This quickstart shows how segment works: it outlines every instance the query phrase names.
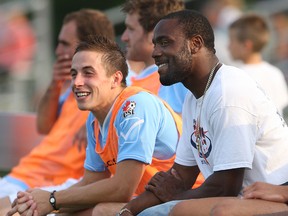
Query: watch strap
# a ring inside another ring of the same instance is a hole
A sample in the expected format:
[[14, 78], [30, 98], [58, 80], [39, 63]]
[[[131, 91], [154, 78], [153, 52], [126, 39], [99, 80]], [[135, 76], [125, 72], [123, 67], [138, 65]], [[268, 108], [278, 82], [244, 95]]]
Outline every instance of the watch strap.
[[55, 211], [56, 211], [60, 210], [56, 207], [56, 199], [54, 195], [54, 194], [56, 191], [55, 189], [54, 191], [50, 193], [50, 196], [49, 201]]

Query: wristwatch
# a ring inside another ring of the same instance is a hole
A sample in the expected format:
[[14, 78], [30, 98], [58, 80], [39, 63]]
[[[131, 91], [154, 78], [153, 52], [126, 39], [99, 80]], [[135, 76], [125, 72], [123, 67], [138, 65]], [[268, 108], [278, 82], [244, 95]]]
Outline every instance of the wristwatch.
[[57, 191], [55, 190], [52, 192], [51, 192], [50, 196], [49, 201], [52, 206], [54, 210], [53, 213], [58, 213], [59, 211], [59, 210], [56, 206], [56, 197], [55, 199], [54, 193]]

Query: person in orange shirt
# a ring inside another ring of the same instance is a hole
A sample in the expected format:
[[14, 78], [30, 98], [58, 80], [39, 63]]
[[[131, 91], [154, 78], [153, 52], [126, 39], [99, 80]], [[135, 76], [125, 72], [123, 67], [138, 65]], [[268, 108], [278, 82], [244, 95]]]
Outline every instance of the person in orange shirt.
[[180, 116], [173, 111], [168, 104], [152, 93], [139, 87], [126, 87], [126, 77], [128, 73], [128, 69], [124, 55], [116, 43], [104, 37], [96, 36], [81, 42], [77, 48], [72, 61], [71, 73], [72, 79], [72, 89], [80, 110], [90, 110], [86, 124], [88, 143], [86, 151], [85, 170], [83, 178], [76, 184], [65, 190], [55, 191], [51, 193], [44, 190], [36, 189], [18, 194], [18, 199], [13, 204], [13, 208], [7, 215], [12, 215], [17, 211], [24, 215], [33, 213], [41, 215], [47, 214], [53, 211], [59, 212], [77, 212], [83, 215], [103, 215], [96, 207], [93, 213], [93, 206], [110, 203], [109, 213], [105, 208], [104, 215], [115, 215], [125, 203], [142, 192], [150, 179], [156, 172], [169, 169], [174, 161], [176, 147], [182, 130], [182, 122]]
[[[82, 140], [78, 138], [77, 142], [73, 145], [75, 134], [79, 134], [79, 130], [85, 127], [85, 122], [89, 112], [80, 111], [74, 98], [73, 94], [67, 84], [71, 80], [70, 71], [72, 56], [78, 43], [88, 35], [103, 35], [114, 40], [114, 29], [112, 24], [105, 14], [97, 10], [87, 9], [83, 9], [67, 14], [64, 19], [63, 25], [58, 38], [58, 45], [56, 49], [56, 54], [57, 58], [54, 66], [52, 80], [45, 94], [40, 103], [37, 116], [38, 131], [43, 134], [47, 134], [38, 146], [33, 149], [29, 154], [21, 159], [18, 165], [13, 168], [9, 174], [0, 180], [0, 197], [4, 198], [0, 200], [0, 206], [7, 208], [16, 196], [17, 191], [31, 188], [57, 185], [61, 184], [70, 178], [77, 179], [77, 180], [83, 176], [84, 170], [83, 166], [85, 157], [85, 150], [78, 151], [78, 143], [86, 140], [86, 135]], [[71, 179], [69, 185], [76, 181]]]

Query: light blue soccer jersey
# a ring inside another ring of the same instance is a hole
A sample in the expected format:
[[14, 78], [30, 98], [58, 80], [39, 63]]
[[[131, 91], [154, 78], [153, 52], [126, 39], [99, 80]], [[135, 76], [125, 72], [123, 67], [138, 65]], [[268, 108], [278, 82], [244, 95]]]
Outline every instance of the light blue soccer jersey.
[[[158, 96], [169, 104], [174, 111], [178, 113], [182, 113], [182, 108], [186, 94], [188, 90], [188, 89], [184, 87], [182, 83], [177, 83], [169, 86], [165, 86], [161, 85], [159, 90], [158, 92]], [[142, 79], [148, 76], [156, 71], [158, 71], [158, 66], [154, 64], [146, 68], [138, 75], [133, 78], [138, 79]]]
[[[146, 164], [150, 164], [153, 156], [158, 159], [170, 159], [175, 153], [178, 140], [178, 134], [175, 122], [170, 112], [161, 101], [155, 96], [146, 92], [139, 92], [139, 93], [130, 97], [122, 104], [121, 108], [118, 112], [114, 124], [118, 137], [118, 152], [117, 163], [127, 159], [137, 160]], [[92, 113], [90, 113], [86, 122], [88, 143], [86, 151], [85, 169], [92, 171], [103, 171], [108, 169], [95, 150], [96, 142], [94, 132], [94, 123], [96, 120]], [[105, 147], [109, 125], [111, 117], [111, 108], [100, 130], [99, 136], [100, 146]]]

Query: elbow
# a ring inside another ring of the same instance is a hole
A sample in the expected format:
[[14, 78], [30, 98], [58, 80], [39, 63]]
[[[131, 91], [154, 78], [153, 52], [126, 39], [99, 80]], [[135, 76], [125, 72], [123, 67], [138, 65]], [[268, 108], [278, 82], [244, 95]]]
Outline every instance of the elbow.
[[117, 194], [116, 200], [113, 201], [121, 202], [125, 203], [130, 201], [133, 195], [133, 192], [135, 192], [130, 189], [132, 188], [122, 187], [121, 188], [117, 188], [117, 192], [115, 193], [114, 191], [114, 194]]
[[42, 135], [46, 135], [50, 132], [51, 128], [47, 126], [44, 126], [39, 123], [37, 123], [37, 127], [36, 128], [38, 133]]

